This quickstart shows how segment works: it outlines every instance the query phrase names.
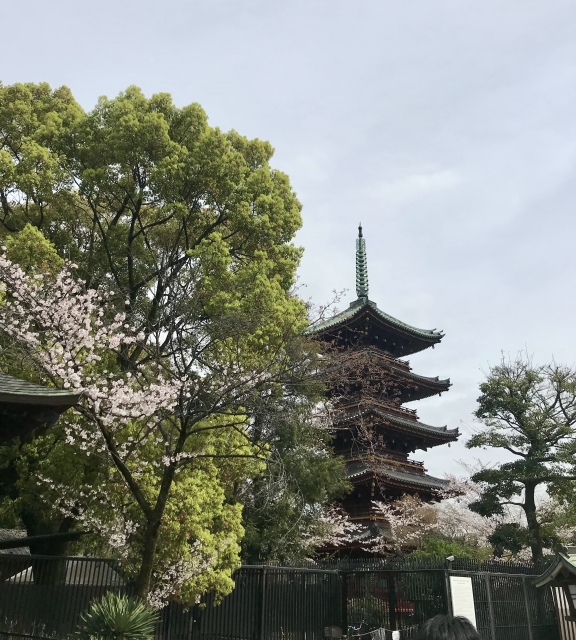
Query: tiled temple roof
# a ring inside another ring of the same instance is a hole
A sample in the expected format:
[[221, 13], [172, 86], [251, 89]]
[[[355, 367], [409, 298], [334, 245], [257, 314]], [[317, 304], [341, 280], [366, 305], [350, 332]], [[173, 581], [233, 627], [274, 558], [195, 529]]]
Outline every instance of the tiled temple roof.
[[0, 444], [11, 440], [17, 437], [21, 437], [39, 427], [53, 424], [61, 413], [73, 406], [80, 400], [81, 393], [47, 387], [19, 379], [4, 373], [0, 373]]
[[[27, 534], [26, 530], [8, 529], [0, 529], [0, 542], [10, 541], [21, 538], [26, 538]], [[0, 548], [0, 554], [25, 554], [29, 555], [30, 551], [28, 546], [23, 546], [4, 550]]]
[[52, 388], [28, 382], [0, 372], [0, 402], [44, 406], [72, 406], [77, 403], [80, 397], [80, 393]]
[[423, 339], [433, 344], [439, 343], [444, 335], [441, 331], [420, 329], [399, 320], [379, 309], [376, 303], [366, 298], [358, 298], [345, 310], [324, 321], [309, 327], [307, 333], [311, 335], [322, 333], [341, 324], [345, 324], [350, 321], [360, 316], [363, 312], [367, 310], [371, 312], [384, 323], [392, 327], [400, 330], [404, 333], [419, 339]]
[[336, 419], [334, 424], [337, 427], [348, 422], [354, 422], [361, 418], [369, 415], [373, 415], [400, 428], [414, 432], [424, 434], [433, 435], [446, 441], [456, 440], [459, 434], [458, 429], [448, 429], [447, 426], [438, 427], [425, 424], [419, 421], [416, 417], [412, 417], [407, 413], [405, 417], [396, 412], [377, 407], [373, 405], [369, 405], [354, 411], [347, 411]]
[[576, 546], [562, 547], [557, 553], [556, 559], [547, 569], [543, 574], [534, 580], [535, 586], [540, 587], [550, 584], [558, 586], [562, 583], [566, 585], [572, 585], [576, 584]]
[[347, 465], [346, 470], [347, 476], [352, 480], [359, 479], [363, 476], [375, 475], [395, 481], [401, 484], [407, 484], [415, 486], [425, 487], [430, 489], [439, 490], [446, 488], [448, 481], [428, 475], [424, 473], [417, 474], [399, 470], [398, 468], [380, 464], [370, 464], [360, 461], [356, 461]]

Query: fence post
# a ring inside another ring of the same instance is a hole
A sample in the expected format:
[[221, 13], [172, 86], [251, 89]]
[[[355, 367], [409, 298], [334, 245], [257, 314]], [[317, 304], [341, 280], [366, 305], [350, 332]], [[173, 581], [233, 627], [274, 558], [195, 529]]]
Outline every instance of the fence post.
[[258, 634], [258, 640], [264, 640], [265, 636], [265, 624], [266, 602], [266, 587], [267, 569], [264, 565], [261, 570], [260, 591], [261, 589], [260, 608], [260, 616]]
[[341, 577], [341, 614], [343, 636], [348, 636], [348, 573], [344, 571], [339, 572]]
[[389, 617], [390, 625], [392, 630], [397, 630], [396, 607], [396, 599], [395, 578], [396, 574], [392, 573], [388, 576], [389, 594]]
[[446, 611], [449, 615], [453, 616], [454, 614], [452, 601], [452, 597], [450, 579], [450, 568], [444, 569], [444, 586]]
[[525, 574], [522, 578], [523, 591], [526, 610], [526, 614], [529, 640], [533, 640], [533, 633], [532, 629], [530, 608], [528, 598], [528, 594]]
[[484, 571], [485, 586], [486, 584], [487, 600], [488, 606], [491, 636], [492, 640], [496, 640], [496, 633], [493, 607], [492, 598], [490, 578], [490, 574], [485, 572]]

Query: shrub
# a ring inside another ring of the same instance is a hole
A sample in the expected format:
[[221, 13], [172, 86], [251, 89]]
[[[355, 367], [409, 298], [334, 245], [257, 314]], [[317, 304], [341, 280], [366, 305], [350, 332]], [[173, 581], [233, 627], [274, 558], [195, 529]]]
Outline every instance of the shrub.
[[78, 629], [80, 637], [87, 640], [151, 640], [154, 636], [154, 629], [159, 620], [158, 613], [140, 600], [108, 592], [98, 601], [92, 603], [88, 611], [81, 615], [81, 622]]
[[440, 557], [444, 558], [452, 555], [458, 558], [467, 558], [481, 560], [489, 560], [492, 556], [492, 548], [486, 547], [463, 544], [453, 540], [447, 540], [430, 536], [425, 537], [421, 548], [413, 553], [419, 557]]

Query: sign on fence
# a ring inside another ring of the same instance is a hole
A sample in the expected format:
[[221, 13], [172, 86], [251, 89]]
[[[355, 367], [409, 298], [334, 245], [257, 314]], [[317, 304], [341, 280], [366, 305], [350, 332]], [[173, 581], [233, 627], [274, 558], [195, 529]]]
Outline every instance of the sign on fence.
[[468, 577], [454, 576], [450, 576], [450, 586], [452, 602], [452, 607], [454, 616], [461, 616], [467, 618], [477, 629], [476, 615], [473, 592], [472, 582], [472, 578]]

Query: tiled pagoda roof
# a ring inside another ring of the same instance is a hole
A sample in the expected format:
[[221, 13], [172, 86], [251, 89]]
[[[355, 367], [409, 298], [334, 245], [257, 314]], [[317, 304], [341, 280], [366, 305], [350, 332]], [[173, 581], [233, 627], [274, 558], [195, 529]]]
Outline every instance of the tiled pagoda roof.
[[366, 297], [357, 299], [350, 304], [349, 308], [320, 323], [310, 326], [306, 332], [310, 335], [315, 335], [323, 333], [340, 325], [345, 325], [361, 316], [366, 311], [373, 313], [377, 319], [381, 320], [384, 324], [389, 325], [391, 329], [399, 330], [403, 333], [415, 338], [429, 342], [430, 345], [439, 343], [444, 335], [441, 331], [421, 329], [408, 324], [395, 318], [379, 309], [376, 303]]
[[398, 371], [401, 375], [406, 377], [415, 382], [419, 382], [426, 385], [437, 387], [443, 387], [446, 391], [451, 385], [450, 379], [441, 379], [437, 376], [433, 377], [429, 377], [416, 374], [410, 371], [405, 373], [401, 368], [397, 367], [391, 367]]
[[354, 411], [350, 410], [346, 411], [335, 420], [334, 424], [337, 428], [349, 422], [356, 422], [360, 419], [372, 415], [406, 432], [417, 433], [424, 436], [428, 435], [446, 442], [456, 440], [459, 435], [458, 429], [449, 429], [445, 426], [439, 427], [428, 425], [419, 421], [414, 414], [406, 412], [405, 416], [400, 412], [369, 404]]
[[377, 476], [401, 484], [406, 484], [418, 487], [425, 487], [434, 490], [442, 490], [448, 485], [448, 481], [428, 475], [424, 473], [419, 474], [402, 471], [396, 467], [393, 467], [382, 464], [369, 464], [361, 461], [357, 461], [347, 465], [346, 472], [349, 479], [353, 481], [362, 479], [364, 477]]
[[0, 402], [8, 403], [34, 405], [41, 406], [72, 406], [78, 402], [81, 394], [77, 392], [74, 392], [47, 387], [28, 382], [0, 372]]
[[[412, 371], [407, 362], [392, 358], [385, 355], [376, 349], [368, 349], [367, 351], [370, 357], [375, 361], [381, 363], [383, 367], [393, 374], [396, 379], [400, 381], [404, 380], [420, 388], [413, 391], [414, 398], [410, 398], [410, 400], [423, 398], [437, 393], [441, 393], [447, 391], [451, 385], [450, 379], [441, 379], [437, 376], [433, 377], [429, 377], [417, 374]], [[429, 391], [424, 393], [423, 387]]]
[[356, 289], [357, 299], [351, 303], [347, 309], [323, 321], [308, 327], [306, 334], [324, 340], [348, 343], [366, 341], [375, 343], [382, 349], [390, 352], [399, 357], [423, 350], [440, 342], [444, 334], [440, 331], [417, 328], [390, 315], [378, 308], [377, 304], [369, 299], [368, 278], [365, 240], [360, 226], [356, 246]]

